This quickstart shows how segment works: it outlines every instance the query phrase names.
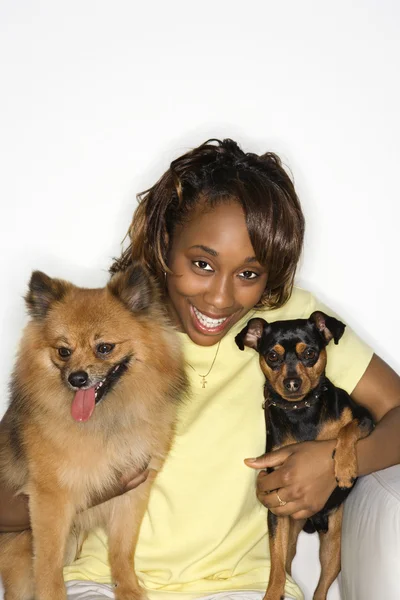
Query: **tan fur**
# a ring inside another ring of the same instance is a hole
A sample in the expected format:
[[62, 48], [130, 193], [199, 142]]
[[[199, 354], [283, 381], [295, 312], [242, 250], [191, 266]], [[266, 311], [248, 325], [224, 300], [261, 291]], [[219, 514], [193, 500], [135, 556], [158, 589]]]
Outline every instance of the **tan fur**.
[[289, 537], [287, 550], [286, 563], [286, 571], [292, 576], [292, 563], [294, 558], [296, 554], [297, 543], [298, 537], [304, 526], [306, 522], [306, 519], [296, 519], [289, 518]]
[[273, 348], [274, 351], [278, 354], [282, 356], [285, 354], [285, 350], [283, 346], [279, 344], [276, 344]]
[[290, 518], [285, 516], [279, 518], [274, 537], [270, 539], [271, 568], [268, 587], [268, 588], [263, 600], [276, 600], [281, 598], [281, 592], [284, 588], [286, 579], [285, 570], [288, 550], [289, 540]]
[[330, 587], [339, 574], [341, 566], [341, 529], [343, 513], [343, 503], [333, 512], [329, 515], [329, 528], [327, 532], [319, 532], [320, 548], [319, 553], [321, 568], [321, 572], [318, 584], [313, 596], [313, 600], [326, 600], [327, 594]]
[[340, 419], [336, 420], [327, 420], [323, 422], [320, 430], [317, 436], [317, 440], [330, 440], [337, 439], [340, 430], [352, 420], [352, 415], [351, 411], [349, 407], [345, 407], [340, 415]]
[[320, 380], [321, 374], [325, 371], [327, 360], [326, 349], [321, 349], [317, 362], [311, 367], [305, 367], [302, 363], [298, 363], [296, 371], [297, 371], [298, 375], [302, 380], [302, 389], [303, 397], [306, 395], [317, 386]]
[[351, 488], [357, 476], [358, 472], [357, 454], [355, 449], [357, 441], [366, 436], [367, 432], [362, 431], [358, 419], [353, 419], [344, 426], [338, 433], [334, 456], [335, 476], [339, 486], [342, 488]]
[[308, 347], [307, 344], [303, 343], [304, 342], [300, 342], [296, 344], [296, 352], [299, 357], [307, 348]]
[[[91, 290], [78, 288], [68, 283], [51, 280], [62, 287], [62, 298], [53, 300], [44, 317], [34, 316], [25, 329], [14, 373], [14, 395], [0, 430], [0, 478], [16, 494], [23, 492], [29, 495], [35, 561], [34, 570], [35, 600], [64, 600], [66, 596], [62, 573], [65, 555], [79, 547], [84, 532], [98, 525], [104, 527], [109, 535], [110, 559], [117, 600], [130, 600], [144, 596], [133, 569], [134, 551], [139, 529], [146, 508], [154, 473], [136, 489], [121, 496], [120, 476], [149, 466], [160, 469], [170, 448], [179, 400], [183, 398], [187, 386], [179, 340], [160, 307], [154, 285], [149, 285], [153, 300], [146, 309], [131, 310], [126, 301], [134, 291], [125, 274], [115, 276], [107, 288]], [[31, 534], [24, 533], [0, 535], [0, 572], [3, 577], [7, 600], [32, 600], [32, 579]], [[102, 379], [112, 367], [128, 355], [132, 357], [127, 370], [97, 406], [88, 422], [75, 422], [71, 416], [71, 404], [74, 393], [65, 382], [69, 373], [83, 369], [95, 379]], [[115, 343], [115, 349], [108, 357], [99, 357], [93, 350], [99, 342]], [[74, 349], [71, 358], [63, 361], [56, 350], [61, 345]], [[34, 292], [27, 295], [27, 305], [35, 301]], [[16, 583], [13, 572], [24, 572]], [[92, 508], [100, 499], [113, 499]], [[17, 431], [19, 443], [14, 442]]]
[[261, 353], [259, 358], [260, 364], [261, 369], [265, 376], [270, 382], [273, 387], [275, 388], [278, 384], [279, 377], [283, 379], [281, 371], [276, 371], [270, 368], [263, 355]]

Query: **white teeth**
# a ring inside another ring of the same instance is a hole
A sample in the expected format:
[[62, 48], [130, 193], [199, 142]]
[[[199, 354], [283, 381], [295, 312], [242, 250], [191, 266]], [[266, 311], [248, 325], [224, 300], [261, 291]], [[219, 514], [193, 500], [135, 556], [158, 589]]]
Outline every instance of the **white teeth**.
[[193, 306], [193, 309], [196, 316], [200, 322], [200, 323], [206, 327], [211, 329], [219, 326], [227, 320], [227, 316], [226, 318], [217, 319], [213, 319], [203, 314], [197, 309]]

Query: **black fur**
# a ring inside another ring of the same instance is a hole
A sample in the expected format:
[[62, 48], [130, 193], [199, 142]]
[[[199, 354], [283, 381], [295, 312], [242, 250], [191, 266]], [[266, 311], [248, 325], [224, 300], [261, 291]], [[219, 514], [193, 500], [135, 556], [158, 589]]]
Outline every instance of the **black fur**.
[[[282, 446], [288, 436], [299, 442], [315, 440], [323, 423], [327, 421], [338, 421], [345, 407], [349, 407], [354, 417], [358, 419], [363, 430], [370, 431], [373, 426], [373, 421], [369, 412], [363, 407], [355, 403], [344, 390], [336, 387], [325, 376], [320, 384], [308, 397], [312, 397], [315, 392], [321, 392], [320, 399], [309, 407], [289, 411], [266, 403], [265, 408], [265, 416], [267, 432], [266, 452], [270, 452], [274, 448]], [[333, 492], [322, 510], [307, 520], [303, 529], [309, 533], [316, 531], [328, 531], [327, 517], [330, 512], [342, 504], [353, 488], [341, 489], [337, 487]]]
[[[265, 387], [265, 417], [267, 433], [266, 451], [269, 452], [284, 445], [288, 439], [300, 442], [315, 440], [326, 422], [339, 420], [344, 409], [349, 407], [354, 418], [358, 419], [360, 427], [367, 434], [373, 429], [373, 420], [368, 410], [354, 402], [347, 392], [334, 386], [326, 377], [323, 370], [315, 387], [298, 401], [291, 399], [284, 399], [266, 378]], [[336, 344], [344, 333], [345, 325], [336, 319], [318, 311], [313, 313], [309, 318], [268, 323], [262, 319], [252, 319], [236, 337], [236, 343], [241, 350], [248, 346], [258, 351], [272, 371], [278, 371], [285, 366], [288, 378], [300, 376], [297, 367], [300, 361], [305, 368], [313, 368], [319, 359], [320, 354], [332, 338]], [[303, 529], [310, 533], [316, 531], [326, 532], [328, 528], [328, 515], [345, 500], [352, 488], [344, 489], [337, 487], [331, 495], [323, 509], [307, 521]], [[285, 353], [273, 362], [268, 360], [269, 353], [278, 344], [284, 348]], [[297, 354], [296, 346], [300, 343], [305, 344], [314, 354], [311, 359]], [[272, 536], [276, 528], [277, 518], [269, 512], [268, 520]]]

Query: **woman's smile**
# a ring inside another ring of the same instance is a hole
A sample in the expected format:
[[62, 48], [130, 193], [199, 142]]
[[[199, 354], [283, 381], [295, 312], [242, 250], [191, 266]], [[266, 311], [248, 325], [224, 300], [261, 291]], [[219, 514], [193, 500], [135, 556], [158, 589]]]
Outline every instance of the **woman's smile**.
[[212, 316], [201, 311], [194, 306], [192, 304], [190, 307], [194, 326], [201, 332], [207, 334], [215, 334], [219, 333], [223, 331], [228, 327], [231, 320], [234, 315], [232, 314], [228, 316], [222, 317]]

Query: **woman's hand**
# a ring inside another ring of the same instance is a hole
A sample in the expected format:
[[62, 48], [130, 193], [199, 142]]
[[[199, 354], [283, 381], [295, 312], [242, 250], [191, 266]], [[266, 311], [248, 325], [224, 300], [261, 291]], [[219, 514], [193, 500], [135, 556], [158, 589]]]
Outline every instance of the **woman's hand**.
[[[277, 470], [268, 474], [265, 470], [261, 470], [257, 479], [257, 496], [261, 503], [278, 516], [291, 516], [296, 519], [308, 518], [323, 508], [329, 497], [337, 485], [334, 473], [334, 466], [332, 455], [336, 442], [334, 439], [327, 441], [314, 441], [292, 444], [254, 459], [246, 459], [244, 464], [255, 469], [265, 469], [270, 466]], [[280, 505], [279, 498], [287, 504]]]
[[137, 487], [142, 483], [146, 481], [149, 475], [150, 469], [146, 468], [145, 470], [138, 472], [131, 473], [126, 475], [121, 478], [122, 489], [121, 494], [125, 493]]
[[30, 528], [30, 523], [28, 503], [28, 497], [25, 495], [13, 496], [15, 495], [0, 484], [0, 533], [17, 532], [25, 530]]
[[134, 489], [146, 481], [152, 469], [148, 466], [142, 470], [137, 470], [127, 473], [120, 478], [119, 483], [119, 487], [116, 489], [112, 489], [107, 495], [103, 495], [99, 496], [93, 500], [93, 502], [89, 508], [93, 507], [113, 499], [114, 497], [122, 495]]

